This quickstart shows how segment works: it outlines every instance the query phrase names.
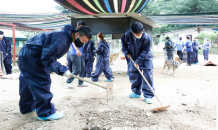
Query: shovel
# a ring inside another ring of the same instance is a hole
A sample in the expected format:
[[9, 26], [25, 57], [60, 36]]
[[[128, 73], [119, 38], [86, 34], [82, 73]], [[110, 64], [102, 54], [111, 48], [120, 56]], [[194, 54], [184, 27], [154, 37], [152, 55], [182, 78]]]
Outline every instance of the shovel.
[[107, 83], [107, 85], [106, 86], [100, 85], [91, 81], [85, 79], [74, 75], [73, 74], [69, 74], [71, 75], [69, 76], [80, 80], [94, 85], [104, 89], [106, 89], [106, 93], [107, 103], [109, 100], [113, 100], [113, 93], [112, 95], [113, 91], [113, 83]]
[[[157, 112], [163, 110], [165, 110], [170, 107], [170, 105], [168, 106], [163, 106], [161, 102], [160, 101], [152, 88], [146, 79], [143, 74], [140, 70], [138, 66], [137, 68], [138, 70], [141, 75], [147, 84], [154, 95], [157, 99], [161, 106], [161, 107], [155, 109], [152, 111]], [[131, 61], [135, 64], [134, 65], [136, 64], [130, 56]]]

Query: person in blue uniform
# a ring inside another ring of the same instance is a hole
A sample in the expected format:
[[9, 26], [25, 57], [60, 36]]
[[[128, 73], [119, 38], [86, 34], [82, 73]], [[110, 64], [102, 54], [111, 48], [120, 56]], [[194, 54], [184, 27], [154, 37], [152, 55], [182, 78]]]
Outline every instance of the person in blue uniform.
[[98, 79], [101, 73], [104, 72], [105, 75], [107, 79], [106, 78], [106, 82], [110, 82], [115, 80], [114, 79], [112, 71], [110, 67], [109, 66], [109, 60], [110, 48], [108, 44], [104, 39], [104, 37], [103, 33], [99, 32], [97, 35], [98, 39], [100, 42], [98, 44], [98, 48], [93, 52], [96, 53], [97, 53], [97, 62], [95, 68], [95, 72], [91, 74], [91, 81], [92, 81], [96, 82], [100, 80]]
[[182, 41], [182, 37], [180, 37], [178, 42], [177, 43], [177, 48], [176, 46], [177, 50], [177, 55], [178, 55], [180, 60], [183, 60], [183, 52], [182, 51], [184, 47], [184, 42]]
[[[83, 53], [83, 45], [84, 45], [82, 42], [81, 46], [77, 46], [73, 43], [72, 42], [71, 49], [72, 49], [70, 54], [70, 58], [72, 63], [73, 71], [73, 75], [79, 75], [79, 77], [84, 78], [85, 76], [85, 61]], [[67, 87], [72, 88], [73, 88], [72, 84], [71, 84], [74, 80], [76, 78], [71, 77], [67, 79], [66, 83]], [[78, 87], [87, 87], [88, 85], [83, 82], [84, 81], [79, 80], [78, 83]], [[77, 28], [83, 26], [85, 26], [85, 23], [83, 21], [79, 21], [78, 23], [77, 21]]]
[[168, 60], [172, 61], [174, 54], [175, 49], [174, 48], [174, 44], [168, 36], [166, 38], [165, 47], [167, 52], [167, 56]]
[[89, 41], [88, 42], [84, 44], [83, 49], [83, 55], [85, 62], [85, 68], [86, 66], [85, 72], [85, 76], [86, 78], [90, 78], [91, 77], [91, 73], [93, 69], [93, 61], [94, 63], [93, 58], [95, 56], [94, 51], [96, 50], [94, 42], [91, 40]]
[[[66, 59], [68, 63], [67, 66], [69, 68], [70, 72], [73, 72], [73, 66], [70, 55], [71, 55], [72, 51], [69, 51], [67, 55], [67, 58]], [[86, 25], [83, 21], [79, 21], [78, 23], [77, 21], [77, 28], [81, 26], [86, 26]], [[76, 53], [80, 56], [81, 56], [81, 52], [79, 51], [77, 52]], [[73, 46], [77, 49], [75, 50], [80, 50], [75, 46]]]
[[3, 61], [6, 72], [6, 74], [12, 74], [12, 67], [11, 63], [12, 59], [11, 52], [11, 44], [9, 40], [4, 36], [4, 32], [2, 31], [0, 31], [0, 51], [3, 52]]
[[129, 79], [131, 83], [131, 88], [133, 93], [128, 96], [131, 98], [139, 98], [141, 95], [141, 91], [142, 91], [145, 98], [146, 103], [150, 104], [152, 103], [152, 99], [154, 95], [147, 84], [142, 77], [136, 67], [139, 67], [140, 70], [143, 70], [143, 74], [153, 89], [154, 91], [153, 80], [153, 66], [152, 59], [153, 61], [153, 56], [150, 50], [151, 42], [151, 36], [144, 31], [143, 26], [140, 22], [136, 22], [131, 25], [131, 30], [127, 31], [123, 36], [121, 40], [122, 44], [122, 50], [124, 54], [130, 58], [131, 56], [134, 61], [135, 61], [136, 65], [134, 65], [132, 61], [129, 61]]
[[70, 77], [71, 73], [66, 66], [60, 64], [57, 60], [67, 53], [72, 42], [73, 42], [77, 45], [82, 43], [86, 43], [92, 37], [90, 29], [86, 26], [75, 29], [71, 26], [67, 25], [60, 31], [44, 32], [37, 35], [28, 40], [19, 53], [18, 59], [19, 63], [18, 65], [21, 72], [19, 79], [20, 82], [19, 87], [20, 102], [19, 100], [20, 112], [23, 114], [31, 112], [36, 108], [36, 112], [38, 116], [37, 119], [42, 120], [46, 120], [50, 119], [54, 120], [62, 118], [65, 114], [55, 111], [57, 110], [54, 105], [51, 101], [53, 97], [53, 95], [50, 90], [51, 82], [49, 71], [54, 72], [59, 75], [63, 76]]
[[204, 39], [203, 48], [203, 52], [204, 60], [207, 60], [208, 61], [209, 56], [208, 58], [209, 50], [210, 46], [211, 48], [211, 44], [209, 43], [207, 38]]
[[192, 42], [190, 41], [190, 37], [188, 36], [187, 35], [186, 40], [187, 40], [183, 49], [183, 53], [186, 48], [187, 56], [187, 66], [191, 66], [191, 54], [193, 53]]
[[193, 52], [191, 56], [191, 64], [196, 65], [198, 64], [198, 49], [200, 49], [199, 45], [198, 47], [198, 43], [197, 40], [198, 42], [198, 37], [195, 37], [195, 38], [192, 44], [193, 50]]

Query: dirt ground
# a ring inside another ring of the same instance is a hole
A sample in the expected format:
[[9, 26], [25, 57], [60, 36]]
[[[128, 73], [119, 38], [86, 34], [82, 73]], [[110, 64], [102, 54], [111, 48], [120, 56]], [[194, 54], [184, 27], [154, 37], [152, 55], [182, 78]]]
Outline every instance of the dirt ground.
[[[163, 56], [158, 56], [153, 60], [154, 68], [154, 84], [156, 91], [156, 93], [164, 105], [172, 105], [167, 111], [165, 111], [154, 113], [150, 110], [161, 106], [154, 97], [151, 105], [146, 104], [143, 97], [136, 99], [131, 99], [127, 96], [132, 92], [130, 88], [131, 84], [126, 76], [126, 68], [127, 66], [125, 61], [117, 62], [111, 67], [116, 81], [113, 83], [114, 89], [113, 95], [114, 99], [108, 102], [106, 100], [106, 91], [101, 88], [91, 85], [85, 88], [77, 88], [78, 80], [76, 80], [72, 83], [75, 87], [72, 89], [68, 89], [65, 85], [65, 79], [55, 74], [51, 74], [52, 81], [51, 90], [54, 96], [52, 101], [60, 112], [64, 112], [66, 116], [60, 120], [52, 121], [37, 121], [35, 117], [37, 116], [35, 112], [23, 115], [19, 111], [19, 82], [18, 77], [19, 73], [15, 73], [12, 75], [13, 79], [0, 79], [0, 130], [80, 130], [84, 129], [101, 130], [172, 130], [216, 130], [217, 98], [217, 67], [211, 66], [207, 67], [199, 65], [194, 65], [189, 67], [184, 64], [180, 65], [178, 70], [176, 71], [178, 78], [176, 78], [171, 75], [166, 75], [166, 69], [163, 75], [162, 70], [164, 61]], [[217, 63], [218, 55], [213, 55], [208, 58]], [[102, 74], [100, 78], [100, 84], [106, 84], [104, 75]], [[199, 61], [203, 60], [203, 55], [199, 56]]]

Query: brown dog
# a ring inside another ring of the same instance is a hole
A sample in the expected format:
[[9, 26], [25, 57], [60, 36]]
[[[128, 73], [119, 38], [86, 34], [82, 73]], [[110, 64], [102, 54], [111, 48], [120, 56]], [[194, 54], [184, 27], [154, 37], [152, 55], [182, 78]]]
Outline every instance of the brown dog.
[[167, 73], [169, 76], [169, 71], [171, 67], [173, 70], [173, 75], [177, 78], [175, 70], [178, 69], [179, 65], [183, 62], [179, 59], [178, 55], [174, 54], [173, 61], [167, 60], [165, 60], [163, 69], [162, 73], [163, 73], [166, 66], [168, 67]]

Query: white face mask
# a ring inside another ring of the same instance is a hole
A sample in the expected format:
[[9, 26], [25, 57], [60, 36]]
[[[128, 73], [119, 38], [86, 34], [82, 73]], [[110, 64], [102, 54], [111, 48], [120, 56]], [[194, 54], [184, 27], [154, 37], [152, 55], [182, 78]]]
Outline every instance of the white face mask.
[[97, 40], [100, 41], [100, 38], [98, 36]]
[[3, 38], [3, 35], [0, 35], [0, 38]]
[[138, 39], [140, 39], [142, 37], [142, 33], [140, 36], [134, 36]]

